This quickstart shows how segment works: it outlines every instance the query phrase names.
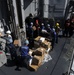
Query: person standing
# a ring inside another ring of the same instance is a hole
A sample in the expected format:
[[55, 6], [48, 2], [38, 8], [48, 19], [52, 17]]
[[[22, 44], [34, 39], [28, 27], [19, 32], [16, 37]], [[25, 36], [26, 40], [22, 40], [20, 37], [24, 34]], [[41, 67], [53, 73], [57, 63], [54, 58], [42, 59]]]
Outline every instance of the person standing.
[[33, 23], [34, 22], [31, 22], [31, 26], [29, 28], [29, 35], [28, 39], [30, 43], [29, 42], [29, 47], [32, 49], [34, 46], [34, 31], [33, 26], [34, 28]]
[[36, 28], [36, 30], [34, 32], [34, 38], [35, 38], [40, 35], [40, 21], [39, 17], [35, 17], [33, 18], [34, 20], [34, 25]]
[[70, 38], [73, 34], [74, 26], [74, 16], [71, 20], [70, 31]]
[[30, 13], [28, 17], [26, 17], [25, 22], [26, 27], [26, 31], [27, 37], [30, 37], [30, 33], [32, 33], [30, 31], [32, 27], [33, 21], [33, 15]]
[[47, 31], [45, 26], [44, 23], [41, 23], [41, 36], [46, 37]]
[[58, 34], [60, 30], [60, 25], [58, 21], [55, 25], [55, 29], [56, 35], [56, 41], [54, 42], [58, 43]]
[[68, 19], [67, 21], [66, 19], [65, 27], [65, 31], [66, 37], [69, 37], [70, 35], [70, 19]]
[[53, 28], [51, 31], [52, 42], [51, 40], [52, 51], [53, 50], [55, 42], [56, 36], [56, 34]]

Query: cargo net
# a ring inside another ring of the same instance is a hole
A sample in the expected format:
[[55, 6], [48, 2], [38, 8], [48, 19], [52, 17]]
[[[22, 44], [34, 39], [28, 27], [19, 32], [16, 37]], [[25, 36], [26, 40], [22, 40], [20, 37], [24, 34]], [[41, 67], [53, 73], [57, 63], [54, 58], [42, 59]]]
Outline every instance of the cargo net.
[[42, 66], [45, 62], [51, 61], [49, 60], [52, 60], [52, 58], [49, 54], [45, 54], [44, 58], [42, 62]]

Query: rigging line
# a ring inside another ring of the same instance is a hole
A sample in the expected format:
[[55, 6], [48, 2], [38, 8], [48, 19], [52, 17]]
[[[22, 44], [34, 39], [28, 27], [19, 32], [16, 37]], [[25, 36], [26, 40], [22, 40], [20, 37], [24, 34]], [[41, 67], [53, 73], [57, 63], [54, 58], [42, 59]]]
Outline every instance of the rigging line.
[[64, 49], [64, 45], [66, 44], [67, 39], [66, 39], [62, 48], [57, 60], [50, 74], [51, 75], [52, 75], [53, 72], [59, 60], [62, 53]]

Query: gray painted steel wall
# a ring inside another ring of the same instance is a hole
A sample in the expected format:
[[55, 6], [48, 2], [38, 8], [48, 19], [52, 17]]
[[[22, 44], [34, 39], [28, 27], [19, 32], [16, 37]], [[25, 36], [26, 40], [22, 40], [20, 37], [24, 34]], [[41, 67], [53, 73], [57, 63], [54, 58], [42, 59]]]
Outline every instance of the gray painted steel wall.
[[43, 13], [44, 16], [42, 17], [48, 18], [49, 16], [49, 0], [44, 0], [44, 12], [43, 10], [44, 14]]
[[[65, 9], [67, 4], [69, 0], [52, 0], [54, 1], [50, 0], [49, 2], [50, 6], [49, 13], [50, 14], [49, 17], [51, 17], [52, 13], [53, 12], [54, 17], [63, 17], [65, 13]], [[52, 5], [54, 7], [54, 11], [51, 12], [50, 12], [52, 8]]]
[[[27, 0], [29, 1], [25, 0], [24, 1], [24, 10], [25, 16], [24, 14], [25, 19], [31, 12], [33, 15], [37, 14], [37, 10], [36, 7], [37, 9], [37, 4], [36, 4], [38, 1], [39, 0]], [[36, 1], [36, 3], [34, 2]]]

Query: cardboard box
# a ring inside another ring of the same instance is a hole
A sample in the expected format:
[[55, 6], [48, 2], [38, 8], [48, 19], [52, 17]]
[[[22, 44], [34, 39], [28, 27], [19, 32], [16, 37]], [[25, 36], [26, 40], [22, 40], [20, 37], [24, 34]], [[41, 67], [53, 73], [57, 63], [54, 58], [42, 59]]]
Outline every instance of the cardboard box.
[[40, 46], [40, 42], [38, 41], [34, 41], [34, 48], [39, 48]]
[[43, 59], [44, 59], [45, 51], [46, 49], [41, 47], [39, 48], [38, 48], [35, 50], [31, 50], [33, 56], [32, 61], [30, 66], [29, 64], [30, 67], [36, 71], [42, 63]]
[[39, 36], [35, 38], [35, 41], [37, 41], [42, 37], [40, 36]]
[[41, 47], [45, 48], [47, 51], [48, 47], [48, 43], [45, 39], [45, 41], [41, 43]]
[[50, 48], [51, 44], [52, 43], [45, 40], [41, 45], [43, 47], [47, 49]]
[[48, 43], [48, 48], [51, 48], [51, 42]]
[[[50, 42], [43, 37], [39, 36], [36, 38], [35, 37], [34, 46], [35, 48], [42, 47], [43, 47], [47, 50], [51, 45], [51, 42]], [[42, 40], [42, 41], [41, 42], [41, 40]]]
[[34, 70], [37, 71], [37, 70], [39, 67], [40, 66], [34, 65], [30, 65], [29, 67]]
[[44, 54], [41, 56], [34, 56], [33, 60], [32, 61], [31, 65], [29, 65], [30, 67], [36, 71], [41, 65], [44, 58]]
[[21, 46], [21, 44], [20, 40], [14, 40], [14, 45], [17, 46]]
[[34, 55], [41, 56], [45, 53], [45, 48], [39, 47], [41, 48], [37, 48], [32, 54], [33, 54], [34, 57]]
[[43, 37], [39, 36], [37, 37], [33, 40], [38, 41], [42, 38], [43, 38], [48, 42], [50, 42], [51, 39], [49, 38], [50, 39]]
[[42, 56], [35, 56], [37, 55], [33, 56], [38, 60], [38, 64], [36, 65], [40, 66], [42, 62]]
[[39, 65], [40, 61], [41, 63], [41, 58], [38, 59], [35, 55], [32, 60], [31, 66], [32, 65]]
[[34, 26], [32, 27], [35, 32], [36, 28], [36, 27]]
[[39, 48], [31, 54], [34, 56], [32, 60], [32, 65], [38, 65], [42, 62], [44, 57], [43, 57], [45, 53], [45, 48]]

